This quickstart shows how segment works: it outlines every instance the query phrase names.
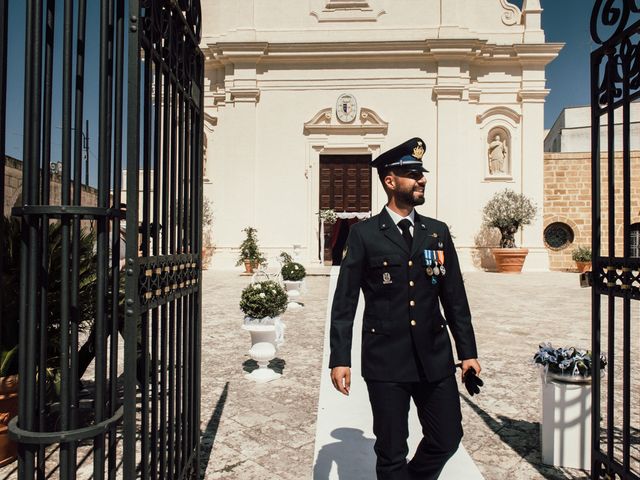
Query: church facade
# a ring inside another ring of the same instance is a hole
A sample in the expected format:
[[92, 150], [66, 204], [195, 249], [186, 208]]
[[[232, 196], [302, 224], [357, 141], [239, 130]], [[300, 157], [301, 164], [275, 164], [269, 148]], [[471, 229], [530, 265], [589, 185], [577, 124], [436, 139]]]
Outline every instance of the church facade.
[[[508, 187], [533, 199], [540, 209], [536, 220], [521, 233], [516, 243], [529, 249], [525, 270], [548, 270], [549, 261], [543, 238], [543, 111], [546, 94], [545, 66], [555, 58], [563, 45], [545, 43], [539, 0], [524, 0], [522, 10], [504, 0], [217, 0], [203, 3], [203, 48], [206, 58], [205, 87], [205, 196], [211, 203], [215, 267], [233, 267], [247, 225], [257, 229], [261, 248], [270, 259], [287, 250], [307, 265], [340, 262], [338, 253], [352, 223], [380, 211], [387, 199], [369, 162], [382, 152], [416, 135], [425, 140], [426, 202], [418, 211], [446, 222], [452, 230], [464, 270], [491, 267], [489, 247], [495, 245], [496, 237], [482, 229], [482, 208], [493, 194]], [[335, 209], [340, 221], [332, 225], [319, 222], [319, 210]]]

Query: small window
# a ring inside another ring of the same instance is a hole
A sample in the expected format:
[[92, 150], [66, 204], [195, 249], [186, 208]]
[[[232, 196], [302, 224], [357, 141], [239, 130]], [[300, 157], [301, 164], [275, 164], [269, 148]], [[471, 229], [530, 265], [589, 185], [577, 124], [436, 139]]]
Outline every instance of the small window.
[[630, 226], [630, 256], [633, 258], [640, 258], [640, 223], [635, 223]]
[[551, 249], [560, 250], [569, 246], [574, 240], [574, 233], [570, 226], [561, 222], [555, 222], [547, 226], [544, 232], [544, 241]]

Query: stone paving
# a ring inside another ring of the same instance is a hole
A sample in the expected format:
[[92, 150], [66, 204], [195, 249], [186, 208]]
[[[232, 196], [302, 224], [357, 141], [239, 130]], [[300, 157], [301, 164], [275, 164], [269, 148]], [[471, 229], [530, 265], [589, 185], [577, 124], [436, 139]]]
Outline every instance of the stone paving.
[[250, 340], [248, 332], [241, 330], [242, 314], [238, 305], [242, 289], [250, 283], [251, 277], [241, 276], [236, 272], [208, 271], [203, 274], [202, 410], [202, 479], [280, 480], [297, 480], [310, 478], [313, 460], [316, 416], [318, 400], [328, 285], [328, 276], [307, 276], [306, 291], [300, 301], [304, 302], [306, 308], [283, 314], [285, 325], [285, 344], [280, 347], [274, 365], [283, 372], [282, 378], [266, 384], [257, 384], [244, 378], [245, 369], [255, 365], [248, 355]]
[[[203, 382], [202, 389], [203, 467], [205, 479], [308, 479], [313, 469], [313, 444], [319, 387], [321, 371], [321, 359], [329, 277], [308, 276], [304, 310], [285, 314], [286, 343], [279, 351], [276, 366], [283, 367], [283, 377], [271, 383], [259, 385], [245, 379], [243, 365], [248, 359], [249, 335], [240, 329], [241, 317], [238, 305], [241, 290], [251, 280], [234, 272], [209, 270], [204, 274], [203, 325]], [[487, 479], [574, 479], [589, 478], [585, 471], [549, 467], [541, 463], [539, 437], [540, 397], [540, 376], [529, 360], [541, 341], [551, 341], [556, 345], [590, 347], [590, 290], [579, 288], [577, 275], [568, 273], [525, 273], [520, 275], [472, 272], [464, 274], [472, 310], [486, 386], [480, 396], [470, 397], [462, 393], [466, 448]]]
[[[308, 276], [303, 297], [304, 309], [285, 313], [286, 342], [280, 349], [272, 366], [283, 373], [282, 378], [267, 384], [257, 384], [244, 378], [245, 372], [256, 366], [247, 353], [250, 346], [249, 334], [241, 329], [242, 314], [238, 306], [241, 291], [252, 279], [235, 271], [207, 270], [203, 277], [203, 301], [201, 478], [236, 480], [298, 480], [312, 478], [317, 411], [321, 375], [328, 375], [321, 367], [329, 280], [329, 276]], [[463, 444], [487, 480], [587, 479], [587, 472], [542, 465], [539, 436], [540, 404], [540, 375], [530, 362], [539, 342], [550, 341], [556, 346], [590, 347], [591, 323], [590, 289], [579, 288], [577, 274], [552, 272], [515, 275], [471, 272], [464, 276], [473, 315], [485, 385], [481, 394], [473, 397], [461, 392], [465, 434]], [[632, 392], [632, 425], [637, 425], [640, 417], [640, 385], [635, 381]], [[621, 384], [622, 360], [620, 356], [621, 321], [616, 328], [616, 386]], [[640, 470], [640, 456], [637, 442], [630, 450], [633, 471]], [[15, 463], [0, 470], [2, 479], [15, 478]], [[631, 379], [640, 378], [640, 362], [635, 358], [631, 365]], [[640, 328], [636, 321], [632, 326], [632, 338], [637, 339]], [[632, 307], [632, 319], [638, 319], [638, 305]], [[615, 433], [619, 434], [620, 418], [618, 414]], [[616, 311], [621, 312], [621, 302], [616, 302]], [[621, 400], [613, 407], [619, 412]], [[640, 436], [633, 430], [635, 443]]]

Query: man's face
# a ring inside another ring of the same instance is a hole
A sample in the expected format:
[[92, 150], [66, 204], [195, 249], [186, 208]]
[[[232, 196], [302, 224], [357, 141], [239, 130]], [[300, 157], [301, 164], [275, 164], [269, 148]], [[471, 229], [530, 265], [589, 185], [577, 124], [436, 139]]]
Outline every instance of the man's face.
[[426, 179], [423, 172], [409, 171], [399, 171], [389, 172], [393, 179], [395, 186], [393, 194], [398, 202], [410, 206], [417, 206], [425, 203], [424, 191], [425, 192]]

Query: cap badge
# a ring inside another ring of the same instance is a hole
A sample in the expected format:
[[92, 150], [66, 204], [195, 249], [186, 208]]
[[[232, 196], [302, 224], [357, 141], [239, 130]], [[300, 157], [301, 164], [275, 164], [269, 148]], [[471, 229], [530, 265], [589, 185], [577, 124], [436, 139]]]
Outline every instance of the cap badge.
[[413, 153], [412, 156], [420, 160], [423, 156], [425, 151], [423, 145], [421, 141], [417, 141], [417, 146], [413, 149]]

